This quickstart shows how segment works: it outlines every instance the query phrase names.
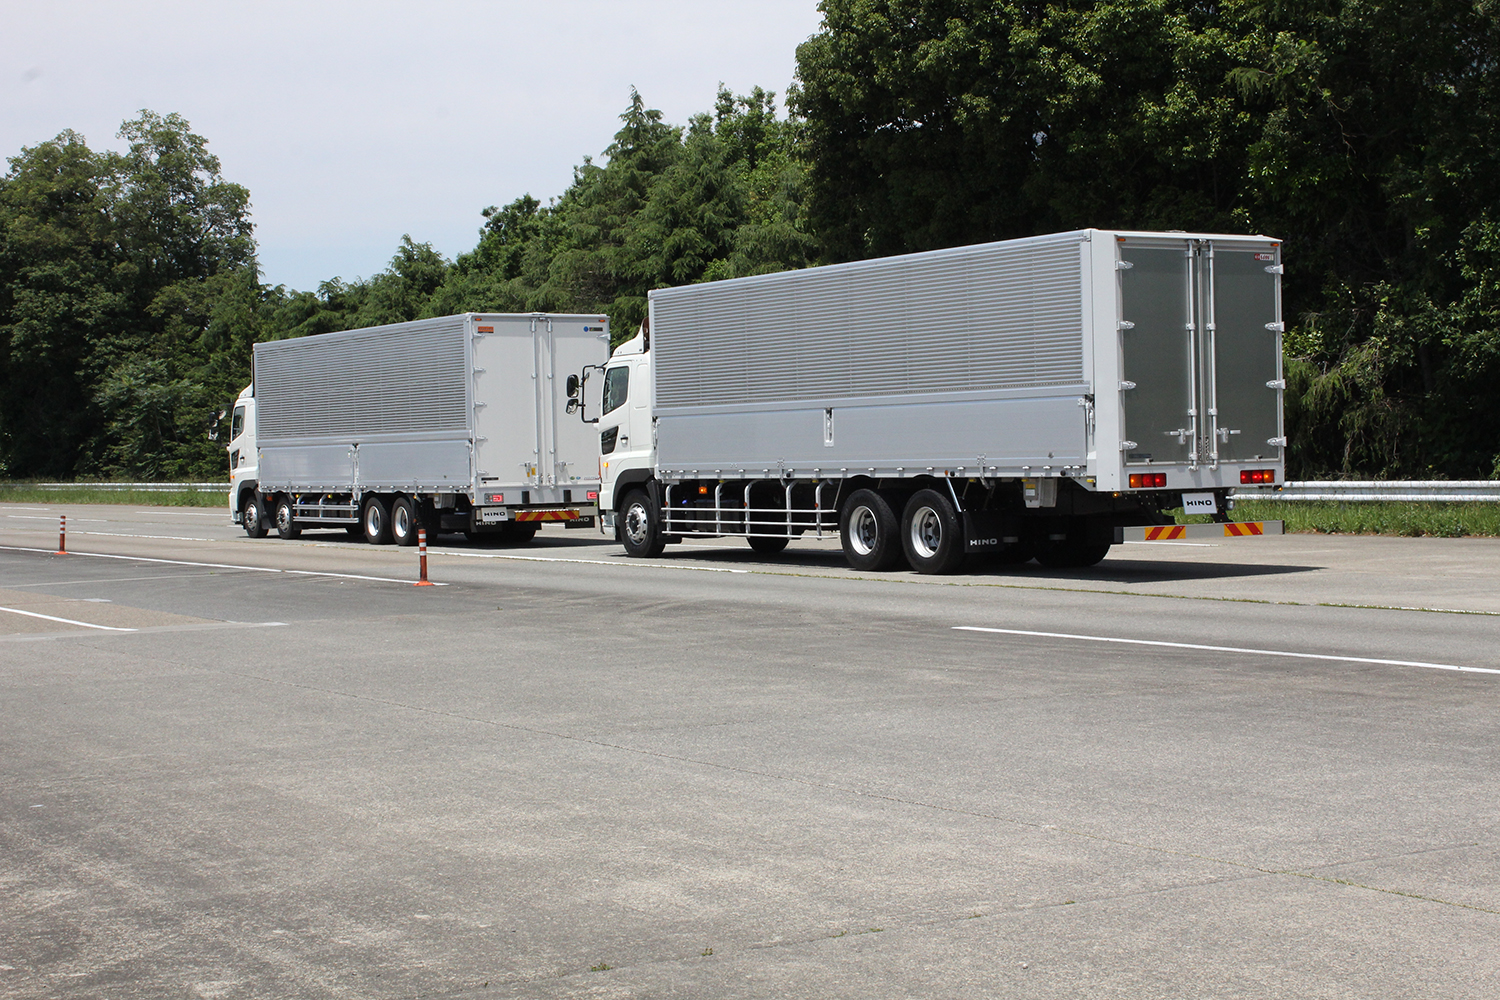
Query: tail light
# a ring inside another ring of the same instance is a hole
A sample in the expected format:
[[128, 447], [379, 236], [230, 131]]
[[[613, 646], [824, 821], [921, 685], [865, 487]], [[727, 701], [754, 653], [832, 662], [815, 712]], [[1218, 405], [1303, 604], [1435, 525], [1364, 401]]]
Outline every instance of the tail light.
[[1134, 489], [1163, 488], [1167, 485], [1167, 475], [1163, 472], [1135, 474], [1129, 475], [1129, 488]]
[[1245, 485], [1271, 484], [1275, 482], [1275, 470], [1240, 470], [1240, 484]]
[[597, 501], [599, 496], [598, 491], [591, 491], [586, 492], [586, 500]]

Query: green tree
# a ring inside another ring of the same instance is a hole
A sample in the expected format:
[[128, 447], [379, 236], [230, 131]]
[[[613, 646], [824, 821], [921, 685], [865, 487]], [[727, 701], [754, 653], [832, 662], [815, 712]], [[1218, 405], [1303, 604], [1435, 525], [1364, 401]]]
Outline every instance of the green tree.
[[[1491, 0], [1326, 0], [1298, 5], [1269, 0], [1116, 0], [1043, 3], [1002, 0], [824, 0], [825, 28], [797, 51], [801, 89], [793, 105], [805, 118], [810, 218], [825, 260], [840, 260], [1085, 227], [1265, 232], [1286, 239], [1290, 374], [1300, 393], [1290, 404], [1294, 471], [1472, 475], [1494, 468], [1500, 433], [1480, 390], [1496, 373], [1491, 312], [1475, 292], [1493, 221], [1500, 218], [1500, 138], [1496, 109], [1500, 34]], [[1477, 402], [1456, 419], [1454, 399]]]
[[245, 317], [218, 303], [221, 296], [254, 285], [255, 261], [247, 191], [221, 178], [219, 163], [182, 117], [144, 111], [119, 132], [130, 145], [124, 154], [90, 151], [81, 136], [68, 132], [15, 156], [0, 186], [0, 459], [9, 475], [67, 476], [82, 473], [202, 475], [222, 473], [222, 452], [208, 437], [219, 417], [218, 386], [249, 377]]

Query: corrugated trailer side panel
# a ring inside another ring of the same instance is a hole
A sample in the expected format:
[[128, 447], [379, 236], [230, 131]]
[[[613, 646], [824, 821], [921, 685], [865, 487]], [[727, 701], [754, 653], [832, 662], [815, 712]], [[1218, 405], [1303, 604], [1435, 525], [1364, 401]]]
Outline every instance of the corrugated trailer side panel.
[[468, 317], [456, 316], [257, 344], [254, 351], [261, 489], [346, 491], [357, 485], [363, 489], [470, 490], [472, 483], [470, 452], [472, 392], [467, 330]]
[[787, 470], [915, 475], [939, 465], [997, 474], [1081, 468], [1085, 464], [1089, 359], [1088, 233], [1079, 232], [656, 291], [651, 297], [659, 471], [668, 475], [767, 475]]

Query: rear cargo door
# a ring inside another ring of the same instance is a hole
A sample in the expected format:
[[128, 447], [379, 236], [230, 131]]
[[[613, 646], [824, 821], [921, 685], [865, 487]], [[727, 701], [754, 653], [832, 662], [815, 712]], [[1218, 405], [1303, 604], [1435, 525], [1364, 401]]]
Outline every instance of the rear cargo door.
[[1204, 246], [1199, 253], [1201, 276], [1208, 293], [1205, 297], [1209, 354], [1213, 364], [1213, 395], [1209, 402], [1212, 440], [1208, 460], [1233, 462], [1278, 460], [1282, 458], [1281, 397], [1281, 332], [1279, 297], [1279, 249], [1271, 247], [1237, 247], [1221, 244]]
[[476, 321], [474, 343], [475, 462], [479, 486], [535, 484], [542, 437], [538, 379], [539, 348], [532, 317], [485, 316]]
[[1120, 243], [1120, 261], [1123, 445], [1126, 464], [1216, 465], [1222, 461], [1277, 460], [1281, 457], [1279, 266], [1276, 249], [1265, 243], [1247, 246], [1186, 238], [1179, 240], [1128, 239]]

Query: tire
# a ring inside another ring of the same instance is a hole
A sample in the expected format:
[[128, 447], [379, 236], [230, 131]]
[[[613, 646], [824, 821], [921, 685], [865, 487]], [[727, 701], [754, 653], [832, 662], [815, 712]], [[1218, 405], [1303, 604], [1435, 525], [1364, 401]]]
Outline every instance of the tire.
[[361, 521], [364, 536], [370, 544], [389, 544], [392, 540], [390, 520], [390, 509], [388, 501], [379, 495], [372, 495], [367, 498], [362, 506]]
[[299, 537], [301, 529], [294, 521], [292, 499], [286, 496], [282, 496], [277, 499], [275, 510], [275, 525], [278, 537], [287, 540]]
[[751, 549], [758, 554], [765, 555], [774, 555], [785, 550], [789, 542], [788, 537], [778, 536], [771, 537], [761, 536], [751, 536], [746, 539]]
[[525, 545], [531, 543], [540, 529], [540, 524], [536, 522], [508, 522], [503, 526], [500, 537], [505, 544], [516, 545]]
[[418, 531], [421, 526], [420, 511], [416, 502], [410, 497], [400, 496], [393, 501], [390, 507], [389, 529], [391, 540], [399, 546], [415, 546], [418, 541]]
[[873, 490], [860, 489], [851, 494], [840, 512], [840, 540], [847, 561], [852, 568], [862, 571], [889, 571], [897, 566], [902, 556], [902, 549], [898, 537], [897, 518], [886, 499]]
[[666, 545], [655, 510], [645, 491], [635, 489], [626, 496], [619, 515], [621, 541], [628, 556], [638, 558], [653, 558], [661, 555]]
[[1043, 567], [1068, 569], [1091, 567], [1102, 561], [1110, 550], [1112, 543], [1077, 541], [1069, 539], [1064, 541], [1049, 541], [1039, 546], [1036, 553], [1037, 560]]
[[268, 532], [258, 495], [254, 493], [247, 493], [241, 499], [242, 524], [248, 537], [257, 539], [266, 537]]
[[912, 568], [922, 574], [949, 574], [961, 566], [966, 557], [963, 523], [950, 499], [936, 490], [925, 489], [916, 493], [908, 502], [902, 515], [900, 534], [902, 547]]

